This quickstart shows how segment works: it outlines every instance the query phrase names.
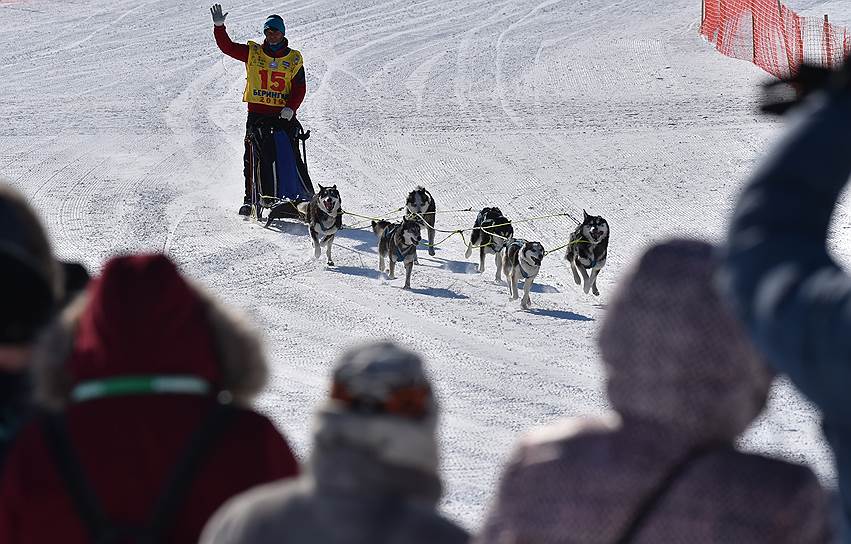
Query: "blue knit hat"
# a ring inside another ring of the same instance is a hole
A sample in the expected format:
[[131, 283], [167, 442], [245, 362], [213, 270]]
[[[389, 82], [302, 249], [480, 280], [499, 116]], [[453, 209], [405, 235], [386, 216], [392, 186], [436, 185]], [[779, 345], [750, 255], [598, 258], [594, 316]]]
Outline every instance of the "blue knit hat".
[[270, 28], [279, 30], [283, 34], [285, 34], [285, 25], [282, 19], [279, 15], [275, 14], [268, 16], [264, 24], [263, 31]]

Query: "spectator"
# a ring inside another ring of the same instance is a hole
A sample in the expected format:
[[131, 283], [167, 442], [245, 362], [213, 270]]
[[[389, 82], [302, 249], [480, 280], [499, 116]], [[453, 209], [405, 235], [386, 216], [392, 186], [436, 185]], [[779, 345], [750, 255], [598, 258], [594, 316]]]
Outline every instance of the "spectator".
[[[22, 430], [9, 455], [6, 474], [0, 486], [0, 542], [7, 544], [43, 542], [104, 542], [117, 535], [153, 542], [196, 542], [206, 519], [229, 497], [254, 485], [294, 475], [298, 467], [285, 441], [268, 420], [245, 407], [265, 382], [266, 368], [256, 336], [223, 308], [183, 279], [171, 262], [163, 256], [118, 257], [107, 263], [101, 276], [66, 311], [42, 343], [37, 354], [39, 400], [56, 412], [34, 421]], [[219, 402], [230, 396], [238, 407]]]
[[466, 533], [436, 512], [435, 507], [441, 493], [436, 438], [437, 406], [419, 356], [389, 343], [374, 343], [350, 350], [341, 357], [334, 373], [330, 398], [317, 415], [313, 451], [309, 470], [297, 480], [263, 486], [229, 501], [214, 517], [205, 529], [201, 542], [209, 544], [252, 543], [324, 544], [367, 543], [402, 544], [450, 544], [467, 542]]
[[0, 302], [0, 394], [0, 468], [12, 440], [30, 412], [30, 393], [29, 362], [32, 346], [38, 333], [51, 317], [63, 293], [62, 270], [54, 258], [46, 235], [35, 213], [20, 194], [7, 185], [0, 183]]
[[847, 135], [851, 120], [851, 66], [849, 62], [844, 72], [833, 80], [835, 90], [829, 95], [818, 93], [809, 116], [787, 140], [747, 186], [739, 200], [728, 236], [724, 282], [755, 341], [778, 371], [786, 373], [794, 384], [821, 409], [825, 434], [835, 454], [843, 513], [843, 542], [851, 543], [851, 402], [848, 395], [851, 373], [851, 279], [828, 254], [826, 247], [828, 227], [837, 200], [851, 173], [851, 147]]
[[675, 240], [651, 248], [621, 285], [609, 308], [598, 340], [606, 367], [608, 397], [615, 412], [602, 417], [569, 419], [532, 433], [522, 440], [506, 471], [479, 541], [489, 543], [690, 543], [823, 543], [829, 541], [828, 498], [812, 472], [804, 467], [735, 450], [734, 441], [764, 407], [772, 376], [712, 286], [716, 266], [711, 246], [699, 241]]

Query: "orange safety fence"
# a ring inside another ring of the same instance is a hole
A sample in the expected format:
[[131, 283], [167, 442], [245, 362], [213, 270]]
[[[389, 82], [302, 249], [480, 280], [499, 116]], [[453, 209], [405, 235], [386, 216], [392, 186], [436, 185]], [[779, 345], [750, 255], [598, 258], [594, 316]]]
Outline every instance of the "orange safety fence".
[[703, 0], [703, 19], [699, 32], [723, 54], [731, 57], [750, 61], [778, 78], [786, 78], [796, 74], [800, 65], [804, 63], [825, 67], [839, 67], [851, 50], [851, 38], [846, 28], [831, 24], [826, 15], [822, 18], [801, 16], [777, 0]]

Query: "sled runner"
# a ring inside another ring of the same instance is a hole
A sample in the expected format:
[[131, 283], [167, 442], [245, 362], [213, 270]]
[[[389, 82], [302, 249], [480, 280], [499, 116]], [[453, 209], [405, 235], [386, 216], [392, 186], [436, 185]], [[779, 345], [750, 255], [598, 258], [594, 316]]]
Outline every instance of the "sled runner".
[[306, 141], [310, 136], [310, 131], [305, 132], [301, 124], [296, 120], [289, 121], [269, 118], [259, 121], [247, 137], [249, 145], [250, 177], [248, 181], [251, 209], [250, 216], [258, 220], [262, 219], [264, 209], [270, 209], [269, 220], [281, 218], [303, 219], [297, 208], [298, 204], [308, 202], [313, 195], [314, 191], [307, 169]]

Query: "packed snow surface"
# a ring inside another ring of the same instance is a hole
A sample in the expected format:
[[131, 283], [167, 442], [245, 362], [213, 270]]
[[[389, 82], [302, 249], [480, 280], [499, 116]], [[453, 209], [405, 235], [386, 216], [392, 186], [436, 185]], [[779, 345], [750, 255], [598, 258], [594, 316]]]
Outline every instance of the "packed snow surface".
[[[312, 411], [325, 396], [332, 362], [342, 349], [365, 339], [393, 338], [425, 355], [443, 406], [440, 437], [446, 486], [442, 509], [472, 529], [478, 526], [492, 497], [501, 467], [519, 433], [562, 417], [599, 414], [608, 409], [596, 336], [610, 296], [633, 259], [651, 243], [671, 235], [697, 235], [720, 241], [738, 189], [784, 130], [784, 123], [757, 115], [758, 85], [768, 77], [751, 64], [721, 56], [698, 36], [700, 0], [619, 1], [615, 0], [373, 0], [225, 1], [227, 28], [234, 41], [261, 40], [261, 23], [270, 12], [283, 15], [291, 45], [304, 53], [309, 91], [298, 116], [312, 133], [307, 153], [314, 182], [339, 186], [345, 210], [380, 217], [401, 206], [409, 190], [422, 183], [444, 211], [497, 205], [513, 221], [565, 212], [579, 218], [584, 210], [607, 217], [612, 229], [608, 263], [599, 278], [600, 297], [586, 295], [574, 284], [561, 250], [546, 257], [532, 293], [533, 310], [524, 313], [495, 279], [492, 256], [480, 275], [457, 234], [442, 242], [434, 258], [421, 251], [410, 291], [378, 274], [375, 236], [368, 230], [343, 230], [333, 247], [336, 268], [314, 260], [304, 225], [286, 222], [269, 229], [235, 214], [242, 197], [242, 159], [245, 116], [243, 64], [221, 54], [214, 42], [208, 2], [163, 0], [0, 0], [0, 174], [30, 197], [47, 223], [59, 256], [82, 261], [96, 273], [111, 254], [142, 251], [165, 251], [191, 276], [231, 304], [246, 311], [266, 335], [273, 376], [257, 406], [279, 425], [303, 460], [309, 452]], [[829, 454], [818, 432], [818, 414], [784, 383], [774, 390], [768, 411], [742, 440], [746, 448], [809, 463], [829, 485], [834, 480]], [[575, 224], [567, 216], [517, 223], [516, 234], [554, 249], [564, 243]], [[851, 21], [851, 9], [840, 2], [800, 2], [808, 13], [830, 13], [833, 21]], [[848, 213], [839, 208], [830, 246], [847, 263]], [[448, 231], [473, 225], [474, 211], [439, 214], [437, 227]], [[363, 224], [358, 217], [346, 216], [345, 224]]]

